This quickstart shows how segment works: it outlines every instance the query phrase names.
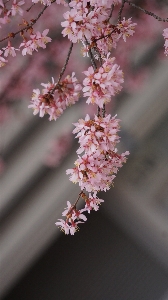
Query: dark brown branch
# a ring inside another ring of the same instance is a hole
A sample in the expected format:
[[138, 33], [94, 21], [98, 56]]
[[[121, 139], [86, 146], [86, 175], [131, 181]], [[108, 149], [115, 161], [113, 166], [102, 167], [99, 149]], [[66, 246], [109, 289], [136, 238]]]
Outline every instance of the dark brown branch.
[[105, 116], [106, 111], [105, 108], [105, 104], [103, 104], [102, 113], [103, 119]]
[[123, 0], [122, 0], [122, 4], [119, 11], [118, 16], [118, 21], [120, 24], [121, 20], [121, 15], [124, 8], [125, 2], [127, 1]]
[[[89, 47], [88, 48], [89, 50], [88, 51], [91, 61], [94, 71], [98, 70], [97, 69], [97, 66], [94, 59], [93, 54], [91, 50], [90, 46], [88, 42], [85, 36], [86, 45], [88, 45]], [[100, 114], [100, 108], [98, 105], [97, 111], [97, 115], [99, 118]]]
[[71, 43], [71, 45], [69, 49], [67, 57], [64, 65], [59, 76], [59, 78], [57, 83], [58, 85], [66, 69], [72, 50], [73, 46], [73, 43]]
[[112, 15], [114, 8], [114, 4], [112, 4], [111, 7], [110, 13], [108, 18], [107, 21], [108, 23], [109, 21], [112, 16]]
[[27, 10], [26, 8], [26, 12], [29, 12], [31, 9], [35, 4], [34, 2]]
[[155, 19], [159, 21], [168, 22], [168, 18], [164, 19], [160, 17], [149, 11], [148, 11], [145, 9], [136, 5], [133, 3], [127, 0], [124, 1], [129, 4], [129, 5], [142, 11], [146, 14], [151, 16], [155, 18]]
[[71, 43], [71, 45], [69, 49], [65, 63], [62, 69], [58, 79], [57, 83], [56, 83], [54, 88], [50, 90], [50, 94], [53, 94], [54, 92], [58, 87], [61, 79], [66, 69], [72, 50], [73, 46], [73, 43]]

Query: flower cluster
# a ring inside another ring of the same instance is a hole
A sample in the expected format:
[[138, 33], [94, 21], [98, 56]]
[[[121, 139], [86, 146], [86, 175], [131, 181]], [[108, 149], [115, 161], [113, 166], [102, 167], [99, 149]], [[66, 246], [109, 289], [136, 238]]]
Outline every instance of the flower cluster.
[[73, 71], [72, 76], [69, 75], [65, 77], [65, 79], [55, 85], [53, 77], [52, 79], [52, 83], [43, 84], [45, 83], [40, 84], [44, 87], [41, 94], [39, 89], [34, 89], [33, 92], [31, 104], [27, 107], [34, 109], [34, 115], [38, 114], [39, 112], [39, 116], [42, 117], [46, 114], [49, 114], [49, 120], [56, 120], [63, 112], [68, 106], [70, 106], [79, 100], [80, 91], [82, 88], [80, 84], [78, 82], [75, 76], [75, 74]]
[[8, 43], [7, 47], [2, 48], [4, 51], [4, 56], [7, 57], [9, 56], [7, 55], [12, 55], [14, 58], [16, 55], [16, 51], [19, 51], [19, 49], [17, 49], [11, 46], [11, 42], [9, 40]]
[[124, 20], [126, 19], [124, 17], [123, 20], [119, 23], [117, 24], [117, 28], [119, 33], [119, 37], [122, 37], [125, 42], [126, 42], [126, 38], [127, 38], [133, 35], [135, 31], [134, 30], [136, 25], [137, 25], [136, 23], [132, 23], [132, 21], [130, 17], [128, 20]]
[[[124, 17], [123, 20], [116, 25], [114, 25], [106, 21], [99, 31], [99, 35], [97, 36], [92, 36], [91, 43], [91, 47], [94, 48], [95, 52], [97, 52], [97, 51], [102, 55], [107, 55], [110, 50], [111, 52], [112, 48], [116, 48], [118, 41], [119, 43], [120, 38], [123, 38], [126, 43], [126, 38], [133, 35], [135, 31], [134, 30], [136, 25], [138, 24], [132, 22], [130, 17], [127, 21]], [[86, 51], [87, 46], [85, 42], [84, 45], [84, 49], [82, 49], [82, 53], [83, 51], [87, 52], [89, 49], [89, 47]], [[96, 60], [98, 57], [96, 54], [95, 56]]]
[[107, 19], [108, 15], [104, 7], [102, 6], [95, 6], [93, 11], [91, 8], [91, 4], [89, 4], [89, 2], [82, 1], [76, 2], [77, 1], [72, 1], [69, 5], [73, 8], [69, 11], [67, 11], [63, 16], [67, 20], [61, 23], [62, 27], [65, 27], [63, 31], [62, 32], [63, 36], [69, 35], [68, 36], [68, 38], [74, 43], [79, 42], [77, 41], [88, 39], [86, 40], [91, 40], [92, 35], [93, 36], [97, 36], [98, 30], [102, 26], [102, 22], [103, 22]]
[[84, 97], [88, 97], [87, 101], [86, 101], [89, 105], [89, 103], [96, 104], [101, 108], [103, 107], [103, 104], [109, 103], [111, 99], [111, 96], [113, 96], [117, 93], [122, 89], [121, 84], [122, 83], [124, 82], [123, 78], [123, 74], [118, 65], [114, 63], [115, 58], [110, 58], [108, 53], [107, 58], [104, 58], [104, 62], [105, 61], [99, 69], [95, 71], [91, 65], [88, 69], [88, 70], [83, 72], [87, 77], [85, 78], [83, 82], [84, 88], [83, 87]]
[[[39, 47], [40, 49], [40, 47], [44, 49], [46, 48], [46, 44], [49, 42], [51, 42], [51, 38], [47, 36], [49, 29], [45, 29], [41, 34], [38, 30], [38, 32], [32, 32], [32, 34], [30, 36], [30, 40], [28, 40], [22, 34], [22, 36], [24, 40], [20, 45], [19, 48], [22, 48], [23, 46], [22, 55], [24, 56], [27, 54], [32, 55], [32, 53], [35, 49], [37, 52]], [[0, 67], [4, 66], [7, 61], [1, 56], [7, 57], [10, 55], [14, 57], [16, 56], [16, 51], [20, 51], [20, 49], [17, 49], [11, 45], [11, 41], [9, 40], [8, 39], [8, 44], [7, 46], [2, 48], [3, 51], [0, 50], [0, 56], [1, 54], [0, 61]]]
[[23, 9], [20, 7], [25, 4], [25, 1], [21, 1], [17, 2], [17, 0], [13, 0], [9, 9], [6, 8], [6, 2], [4, 6], [4, 4], [2, 0], [0, 2], [0, 13], [2, 12], [4, 16], [3, 18], [0, 18], [0, 23], [5, 24], [10, 22], [10, 18], [8, 17], [13, 16], [15, 16], [17, 13], [22, 16], [23, 14]]
[[[69, 180], [80, 185], [81, 191], [77, 200], [73, 206], [68, 200], [67, 207], [61, 215], [66, 216], [66, 220], [60, 219], [55, 224], [60, 227], [65, 234], [73, 234], [79, 229], [78, 224], [86, 221], [87, 219], [83, 212], [89, 212], [92, 210], [98, 211], [100, 205], [104, 200], [97, 198], [97, 191], [107, 191], [113, 183], [115, 175], [126, 161], [126, 156], [130, 153], [127, 151], [119, 155], [116, 146], [119, 141], [118, 131], [119, 131], [119, 120], [115, 116], [111, 118], [111, 115], [106, 115], [105, 117], [95, 116], [93, 120], [87, 114], [85, 120], [81, 119], [73, 125], [76, 127], [73, 132], [79, 140], [80, 145], [77, 151], [78, 154], [84, 153], [81, 158], [79, 155], [78, 158], [75, 162], [75, 168], [67, 170], [67, 174], [71, 174]], [[85, 203], [85, 207], [80, 210], [75, 209], [80, 197], [84, 199]], [[88, 197], [84, 192], [85, 189], [89, 194]]]
[[113, 183], [115, 175], [122, 166], [126, 161], [126, 156], [130, 153], [127, 151], [119, 155], [117, 150], [116, 145], [119, 141], [118, 130], [119, 132], [119, 119], [116, 119], [115, 115], [112, 119], [110, 114], [104, 117], [100, 117], [95, 116], [94, 120], [91, 120], [88, 114], [84, 120], [80, 119], [78, 123], [74, 124], [76, 127], [73, 133], [78, 133], [76, 137], [78, 137], [80, 146], [76, 153], [84, 153], [81, 158], [79, 155], [78, 158], [75, 162], [75, 168], [67, 170], [67, 174], [71, 174], [69, 180], [75, 183], [79, 183], [81, 190], [85, 190], [89, 192], [93, 192], [104, 191], [109, 190]]
[[63, 36], [68, 36], [69, 39], [74, 43], [81, 41], [83, 42], [84, 46], [82, 49], [83, 54], [87, 53], [89, 49], [88, 46], [88, 41], [91, 48], [93, 48], [101, 53], [105, 55], [113, 48], [116, 48], [116, 44], [122, 36], [125, 42], [127, 37], [133, 35], [136, 23], [132, 23], [131, 18], [125, 21], [125, 18], [116, 25], [112, 25], [108, 17], [109, 11], [112, 4], [116, 5], [122, 2], [121, 1], [97, 0], [93, 0], [89, 2], [85, 1], [78, 0], [74, 0], [69, 3], [71, 10], [64, 13], [64, 17], [66, 21], [62, 22], [61, 24], [64, 28], [62, 32]]
[[167, 28], [163, 30], [163, 36], [165, 39], [165, 45], [164, 43], [165, 48], [165, 52], [164, 52], [167, 56], [168, 54], [168, 28]]
[[[91, 213], [89, 212], [92, 210], [93, 210], [97, 211], [99, 208], [99, 206], [104, 200], [98, 198], [95, 194], [87, 196], [84, 192], [81, 192], [75, 204], [73, 206], [68, 200], [67, 203], [67, 209], [66, 207], [64, 212], [63, 210], [62, 216], [66, 216], [66, 220], [60, 219], [55, 223], [65, 234], [69, 234], [74, 235], [75, 232], [79, 230], [78, 224], [80, 223], [84, 223], [87, 219], [87, 218], [84, 213], [85, 212]], [[83, 209], [77, 210], [76, 205], [80, 197], [82, 197], [83, 198], [85, 202], [85, 206]]]
[[47, 36], [49, 29], [45, 29], [42, 33], [42, 35], [39, 31], [34, 33], [30, 35], [30, 40], [24, 39], [23, 43], [20, 44], [20, 47], [23, 47], [22, 54], [23, 56], [27, 54], [32, 55], [32, 53], [35, 49], [37, 52], [39, 47], [40, 47], [44, 49], [46, 48], [46, 44], [49, 42], [51, 42], [51, 38]]

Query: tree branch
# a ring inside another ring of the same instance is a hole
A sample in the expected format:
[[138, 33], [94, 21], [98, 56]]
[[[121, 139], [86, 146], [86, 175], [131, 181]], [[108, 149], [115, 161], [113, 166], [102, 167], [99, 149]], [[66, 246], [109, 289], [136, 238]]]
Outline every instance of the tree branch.
[[148, 11], [145, 9], [136, 5], [128, 0], [125, 0], [125, 2], [129, 4], [129, 5], [142, 11], [146, 14], [151, 16], [155, 18], [155, 19], [159, 21], [168, 22], [168, 18], [164, 19], [160, 17], [149, 11]]

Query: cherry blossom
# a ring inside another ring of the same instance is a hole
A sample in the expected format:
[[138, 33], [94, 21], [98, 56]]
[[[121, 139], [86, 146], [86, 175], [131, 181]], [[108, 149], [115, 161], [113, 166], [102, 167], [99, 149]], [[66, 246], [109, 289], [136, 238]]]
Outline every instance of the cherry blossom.
[[99, 211], [99, 205], [103, 202], [105, 201], [103, 200], [98, 198], [96, 193], [93, 193], [93, 196], [90, 192], [89, 195], [89, 197], [85, 197], [85, 208], [89, 214], [91, 210], [97, 211], [98, 209]]
[[23, 6], [21, 5], [25, 4], [25, 1], [19, 1], [18, 4], [16, 0], [13, 0], [12, 6], [11, 8], [11, 12], [12, 16], [15, 16], [17, 12], [18, 13], [22, 16], [23, 14], [23, 9], [19, 6]]
[[32, 0], [33, 4], [34, 3], [42, 2], [40, 3], [44, 5], [50, 6], [52, 2], [51, 0]]
[[124, 41], [126, 42], [126, 38], [127, 38], [133, 35], [135, 31], [134, 30], [135, 26], [137, 25], [136, 23], [132, 23], [132, 21], [130, 17], [128, 20], [124, 20], [126, 19], [124, 17], [123, 19], [119, 24], [118, 22], [117, 29], [119, 30], [120, 34], [120, 36], [122, 36]]
[[59, 221], [55, 223], [65, 234], [69, 234], [74, 235], [75, 232], [79, 230], [78, 224], [87, 221], [87, 218], [83, 212], [87, 212], [90, 213], [91, 211], [92, 210], [97, 211], [99, 208], [99, 206], [104, 200], [98, 198], [96, 193], [93, 194], [93, 196], [90, 192], [88, 196], [83, 192], [81, 192], [76, 202], [78, 202], [80, 196], [84, 199], [85, 203], [85, 207], [82, 209], [78, 210], [76, 209], [76, 205], [77, 204], [73, 205], [68, 201], [67, 202], [67, 206], [61, 215], [66, 217], [66, 220], [60, 219], [57, 220]]
[[164, 47], [165, 45], [165, 53], [164, 51], [165, 55], [168, 55], [168, 28], [167, 28], [163, 30], [163, 36], [165, 40]]
[[76, 209], [76, 206], [72, 205], [71, 204], [68, 200], [67, 203], [67, 209], [66, 207], [62, 214], [62, 216], [66, 216], [68, 220], [72, 220], [70, 219], [73, 218], [73, 222], [77, 217], [78, 221], [80, 219], [84, 221], [88, 220], [87, 219], [86, 216], [81, 212], [85, 211], [85, 209], [79, 210]]
[[16, 56], [16, 52], [14, 51], [19, 51], [19, 49], [17, 49], [11, 46], [10, 40], [9, 42], [8, 40], [8, 46], [6, 48], [2, 48], [4, 51], [4, 56], [7, 57], [8, 55], [12, 55], [14, 58]]
[[57, 219], [59, 220], [55, 223], [59, 228], [60, 226], [61, 232], [62, 230], [65, 234], [69, 234], [70, 233], [72, 235], [74, 235], [75, 232], [79, 230], [79, 226], [78, 228], [77, 224], [82, 223], [84, 223], [80, 221], [74, 222], [74, 221], [71, 217], [71, 222], [69, 223], [66, 221], [62, 219]]
[[47, 37], [47, 35], [49, 31], [49, 29], [45, 29], [42, 33], [42, 34], [38, 31], [39, 32], [34, 32], [34, 34], [30, 35], [30, 39], [31, 38], [28, 42], [26, 38], [23, 42], [23, 43], [20, 44], [20, 47], [23, 47], [22, 54], [23, 56], [27, 54], [32, 55], [32, 53], [34, 50], [38, 51], [38, 48], [41, 47], [44, 49], [46, 48], [46, 44], [49, 42], [51, 42], [51, 38], [49, 37]]
[[[66, 216], [66, 221], [62, 219], [59, 219], [55, 224], [60, 227], [63, 232], [65, 232], [65, 234], [69, 234], [74, 235], [75, 232], [79, 230], [78, 224], [81, 223], [85, 222], [87, 219], [83, 212], [87, 210], [83, 209], [79, 210], [76, 209], [76, 205], [71, 205], [71, 204], [68, 200], [67, 203], [67, 209], [66, 207], [62, 214], [64, 216]], [[81, 220], [83, 221], [80, 221]]]
[[0, 67], [6, 66], [5, 65], [8, 61], [3, 57], [1, 56], [3, 53], [4, 52], [0, 50]]

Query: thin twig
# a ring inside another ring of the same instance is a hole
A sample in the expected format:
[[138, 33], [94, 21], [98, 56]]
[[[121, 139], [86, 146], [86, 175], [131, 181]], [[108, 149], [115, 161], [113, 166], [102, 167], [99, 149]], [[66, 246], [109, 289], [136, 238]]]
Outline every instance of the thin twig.
[[105, 108], [105, 104], [103, 104], [102, 113], [103, 119], [105, 116], [106, 111]]
[[98, 105], [97, 110], [97, 117], [100, 117], [100, 107]]
[[112, 4], [111, 7], [110, 13], [108, 18], [107, 21], [108, 23], [109, 21], [112, 16], [112, 15], [114, 8], [114, 4]]
[[145, 9], [139, 6], [138, 6], [131, 2], [127, 0], [124, 1], [129, 4], [129, 5], [142, 11], [146, 14], [151, 16], [155, 18], [155, 19], [159, 21], [168, 22], [168, 18], [164, 19], [160, 17], [149, 11], [148, 11]]
[[84, 191], [81, 191], [78, 196], [77, 200], [75, 202], [70, 208], [67, 214], [66, 213], [67, 218], [70, 214], [71, 216], [71, 212], [72, 213], [75, 208], [76, 210], [76, 206], [83, 192]]
[[35, 4], [34, 2], [27, 10], [26, 8], [26, 12], [29, 12], [31, 9]]
[[59, 76], [59, 78], [57, 83], [58, 85], [66, 69], [72, 50], [73, 46], [73, 43], [71, 43], [71, 45], [69, 49], [67, 57], [64, 65]]
[[[96, 71], [97, 70], [97, 66], [94, 59], [93, 54], [90, 48], [90, 47], [87, 47], [90, 49], [88, 51], [91, 61], [94, 71]], [[97, 115], [99, 118], [100, 114], [100, 108], [98, 105], [97, 110]], [[85, 36], [85, 40], [87, 45], [90, 46], [86, 38]]]
[[125, 2], [127, 1], [123, 0], [122, 0], [122, 4], [119, 11], [118, 16], [118, 21], [120, 24], [121, 20], [121, 15], [124, 8]]
[[71, 43], [67, 56], [65, 63], [60, 73], [58, 80], [53, 89], [50, 90], [49, 94], [53, 94], [54, 92], [58, 87], [61, 79], [66, 69], [72, 50], [73, 46], [73, 43]]
[[78, 196], [78, 197], [73, 206], [76, 207], [76, 205], [78, 202], [83, 192], [84, 191], [81, 191]]

